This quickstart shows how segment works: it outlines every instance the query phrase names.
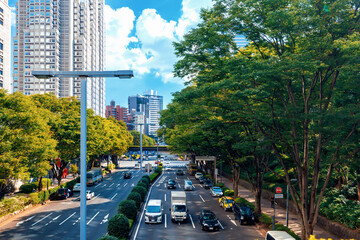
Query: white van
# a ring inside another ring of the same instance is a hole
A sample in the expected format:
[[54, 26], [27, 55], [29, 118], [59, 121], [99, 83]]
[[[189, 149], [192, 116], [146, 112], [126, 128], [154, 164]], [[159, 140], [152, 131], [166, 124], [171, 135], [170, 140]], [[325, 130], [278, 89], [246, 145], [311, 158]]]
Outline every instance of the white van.
[[287, 233], [288, 232], [282, 231], [268, 231], [266, 235], [265, 240], [294, 240], [296, 239]]
[[158, 199], [150, 199], [147, 205], [147, 208], [145, 214], [145, 223], [162, 223], [162, 218], [163, 208], [162, 201]]
[[189, 180], [185, 180], [184, 183], [184, 190], [188, 190], [192, 191], [193, 190], [193, 186], [191, 181]]

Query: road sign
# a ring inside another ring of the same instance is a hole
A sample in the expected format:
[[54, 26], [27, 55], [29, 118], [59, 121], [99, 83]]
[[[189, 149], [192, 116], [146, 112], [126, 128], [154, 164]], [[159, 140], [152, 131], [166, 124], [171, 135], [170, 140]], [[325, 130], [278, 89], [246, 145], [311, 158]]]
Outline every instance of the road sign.
[[276, 194], [274, 195], [275, 199], [282, 199], [283, 198], [283, 194]]
[[277, 194], [281, 194], [282, 192], [282, 188], [280, 187], [276, 187], [276, 190], [275, 190]]

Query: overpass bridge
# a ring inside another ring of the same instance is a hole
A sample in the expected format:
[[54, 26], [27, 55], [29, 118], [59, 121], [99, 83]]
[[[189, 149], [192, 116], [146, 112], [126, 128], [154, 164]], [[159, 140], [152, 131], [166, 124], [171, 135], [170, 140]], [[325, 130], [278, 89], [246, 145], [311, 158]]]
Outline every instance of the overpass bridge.
[[[154, 152], [156, 153], [158, 148], [159, 153], [164, 154], [170, 154], [170, 152], [167, 147], [168, 146], [159, 146], [157, 149], [157, 146], [154, 146], [150, 147], [142, 147], [142, 151], [144, 152], [148, 151], [146, 152]], [[132, 153], [140, 151], [140, 146], [133, 146], [128, 148], [128, 152], [134, 152]]]

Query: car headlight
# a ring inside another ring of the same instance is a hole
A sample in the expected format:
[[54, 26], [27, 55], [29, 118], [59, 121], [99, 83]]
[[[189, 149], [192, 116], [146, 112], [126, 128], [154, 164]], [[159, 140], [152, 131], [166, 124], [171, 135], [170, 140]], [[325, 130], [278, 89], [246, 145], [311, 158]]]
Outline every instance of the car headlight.
[[254, 216], [253, 215], [252, 220], [254, 220]]
[[204, 226], [207, 226], [205, 227], [210, 226], [206, 223], [204, 223]]
[[239, 219], [243, 220], [244, 218], [244, 216], [240, 216], [242, 217]]

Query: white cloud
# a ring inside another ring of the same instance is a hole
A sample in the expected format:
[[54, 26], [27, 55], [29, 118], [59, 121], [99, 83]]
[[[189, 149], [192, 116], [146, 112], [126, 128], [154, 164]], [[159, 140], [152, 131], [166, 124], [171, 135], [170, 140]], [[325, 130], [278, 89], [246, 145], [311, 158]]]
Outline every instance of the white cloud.
[[144, 9], [139, 17], [136, 19], [133, 11], [128, 8], [113, 9], [109, 6], [105, 4], [106, 42], [106, 61], [108, 70], [123, 69], [130, 69], [134, 70], [136, 77], [140, 77], [144, 74], [154, 72], [154, 76], [161, 78], [164, 83], [173, 82], [182, 84], [183, 80], [174, 77], [172, 73], [174, 63], [176, 62], [172, 42], [180, 40], [186, 32], [200, 21], [199, 15], [201, 7], [206, 7], [211, 6], [211, 0], [183, 0], [182, 5], [182, 15], [178, 21], [168, 21], [164, 19], [157, 13], [155, 9]]

